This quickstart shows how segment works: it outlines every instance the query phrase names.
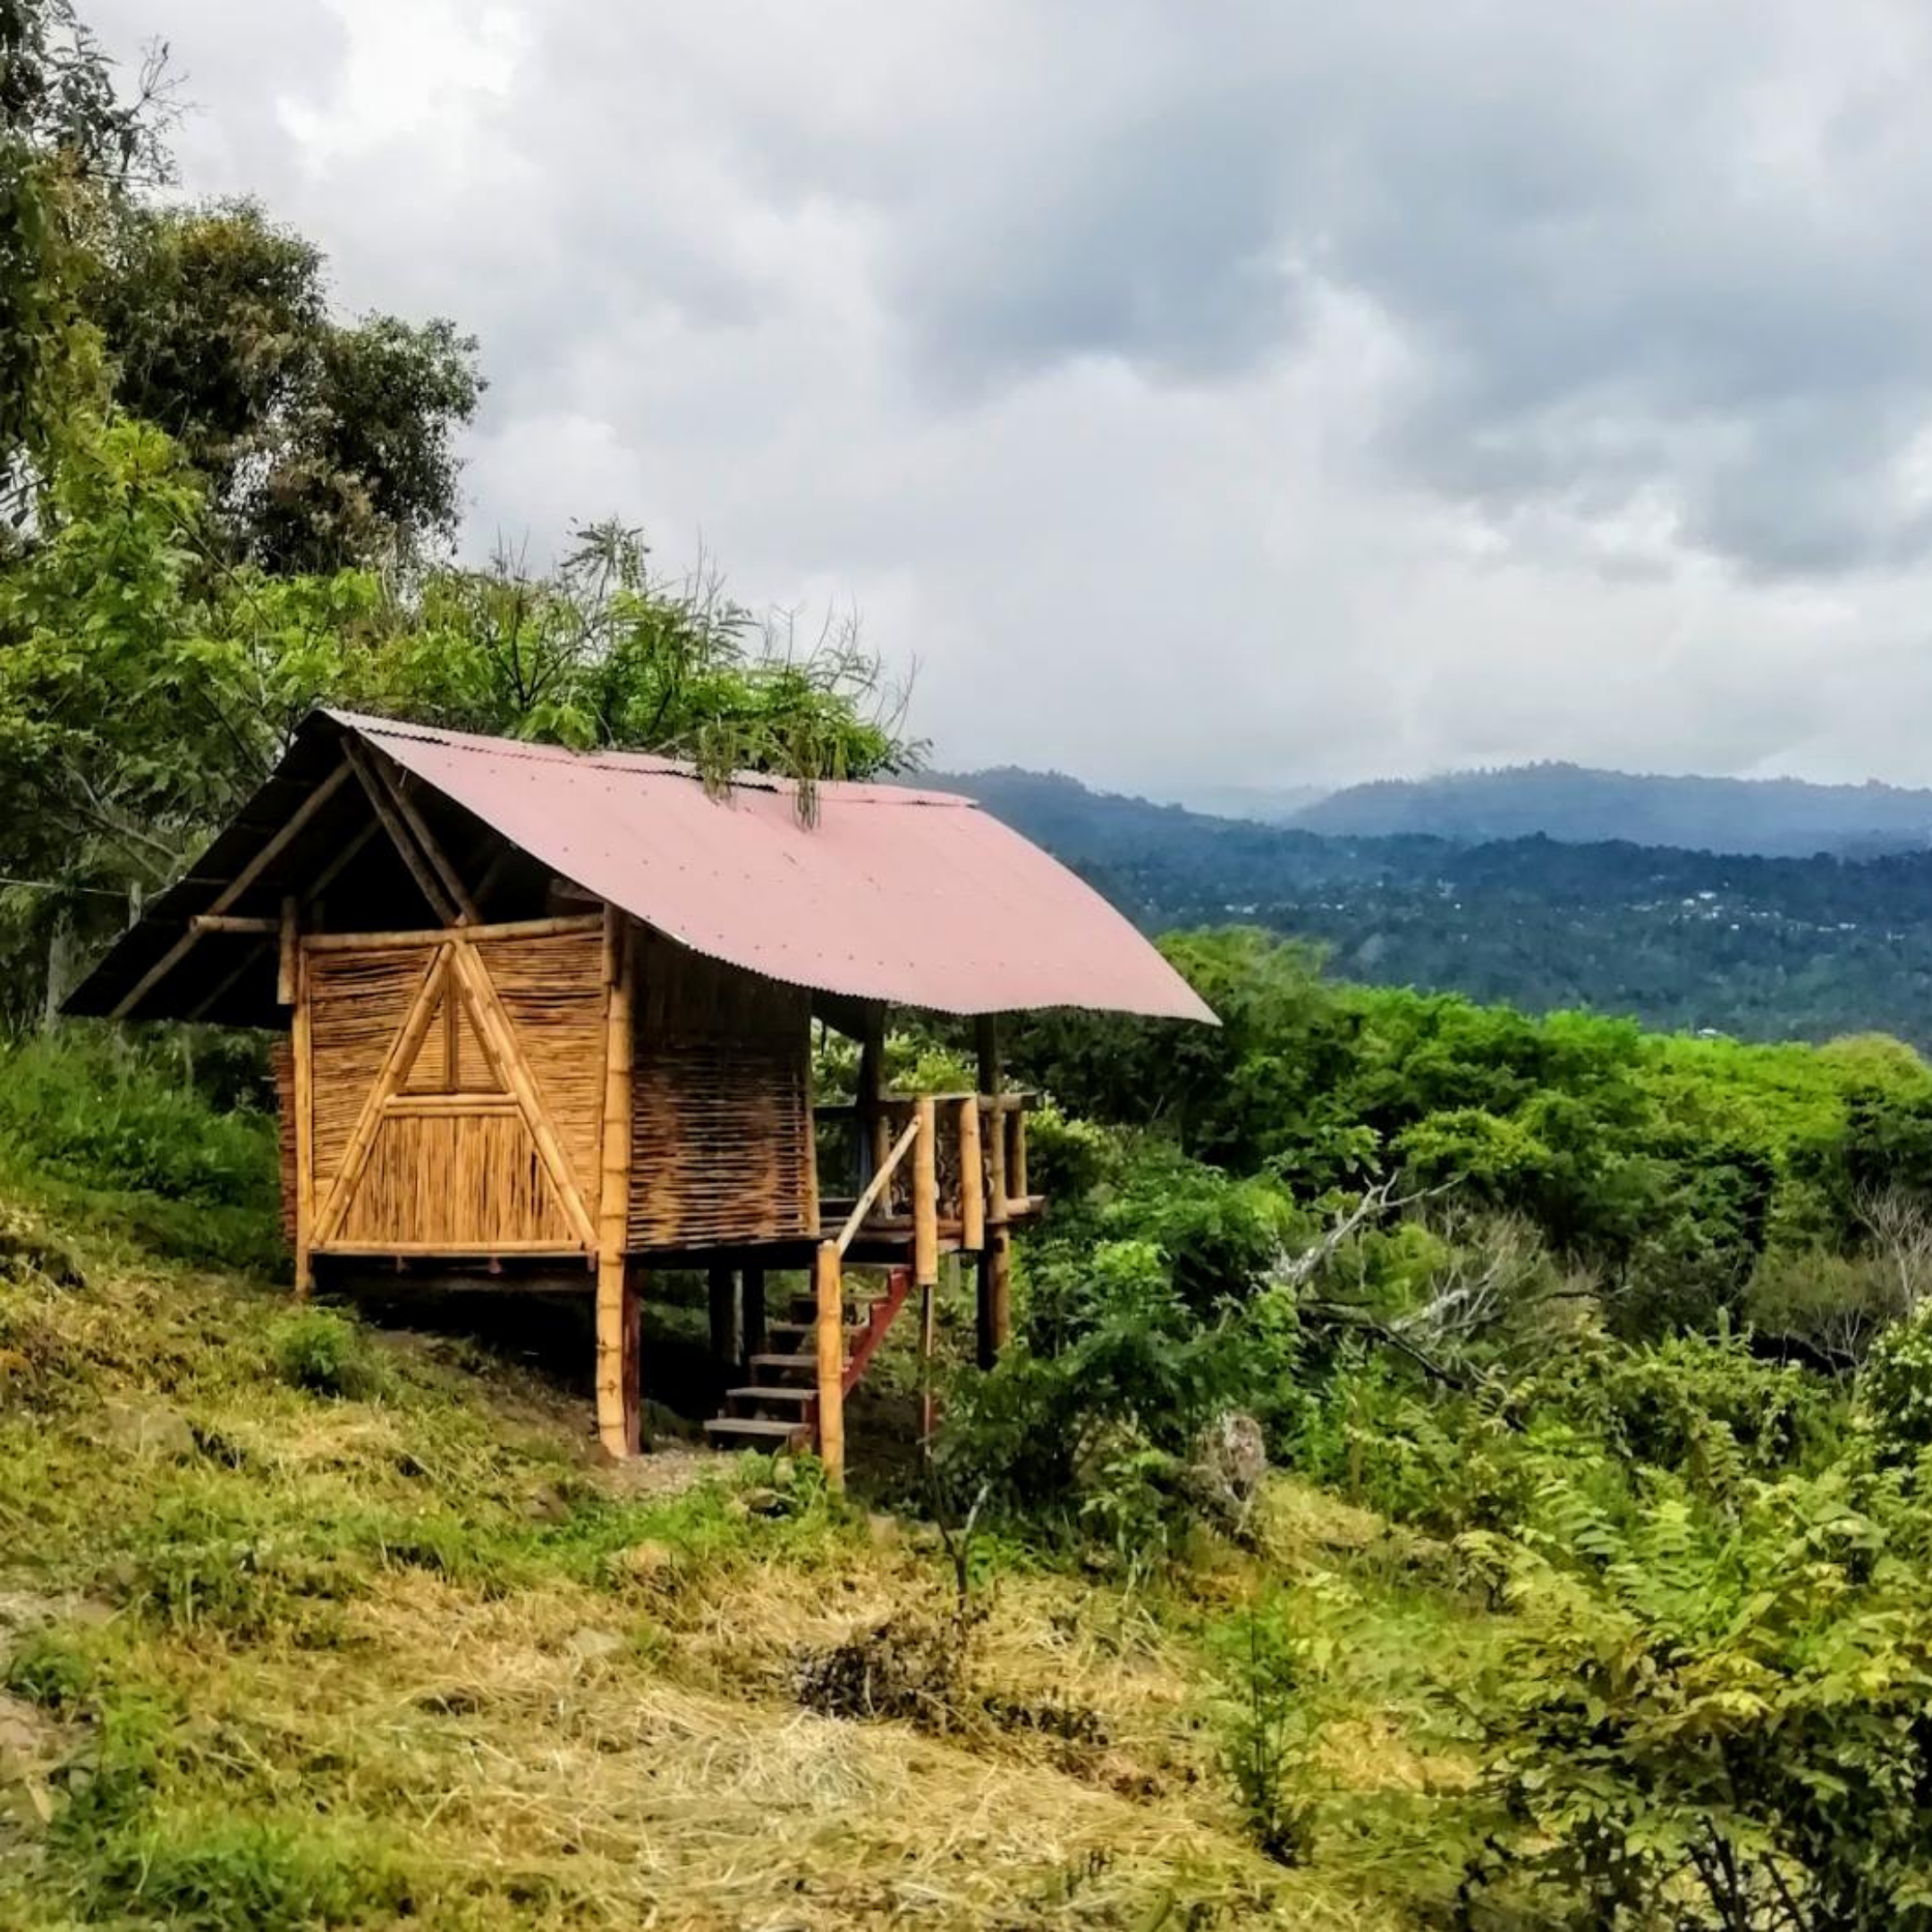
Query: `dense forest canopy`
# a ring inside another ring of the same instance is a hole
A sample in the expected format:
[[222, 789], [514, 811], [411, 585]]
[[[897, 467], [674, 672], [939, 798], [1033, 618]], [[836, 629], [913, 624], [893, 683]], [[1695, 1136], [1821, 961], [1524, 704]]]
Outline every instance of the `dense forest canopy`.
[[1745, 1038], [1827, 1040], [1841, 1033], [1884, 1030], [1932, 1048], [1932, 852], [1905, 852], [1864, 858], [1740, 856], [1624, 843], [1583, 844], [1538, 835], [1475, 844], [1424, 835], [1349, 838], [1201, 814], [1090, 791], [1070, 779], [1008, 770], [943, 780], [970, 792], [1089, 876], [1149, 931], [1244, 920], [1326, 945], [1338, 970], [1360, 980], [1451, 990], [1541, 1012], [1578, 1005], [1669, 1029], [1716, 1030]]

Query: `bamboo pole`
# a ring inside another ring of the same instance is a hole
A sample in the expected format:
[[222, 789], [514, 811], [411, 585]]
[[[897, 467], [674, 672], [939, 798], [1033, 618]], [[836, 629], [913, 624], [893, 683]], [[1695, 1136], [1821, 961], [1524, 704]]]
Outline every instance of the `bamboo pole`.
[[920, 1398], [920, 1443], [922, 1453], [930, 1457], [932, 1439], [936, 1432], [936, 1406], [933, 1382], [933, 1367], [936, 1320], [936, 1291], [930, 1286], [921, 1288], [919, 1360]]
[[249, 916], [217, 913], [198, 913], [190, 916], [189, 926], [191, 932], [198, 935], [220, 934], [267, 936], [278, 936], [281, 930], [280, 919], [265, 916]]
[[313, 1288], [312, 1242], [315, 1217], [312, 1086], [312, 1016], [309, 990], [299, 952], [295, 959], [295, 979], [292, 1030], [292, 1072], [291, 1102], [294, 1114], [296, 1195], [294, 1255], [294, 1291], [298, 1300], [306, 1299]]
[[988, 1247], [985, 1256], [985, 1322], [980, 1342], [980, 1366], [991, 1368], [1011, 1335], [1011, 1228], [1004, 1224], [989, 1230]]
[[368, 801], [439, 925], [455, 925], [460, 909], [415, 842], [368, 754], [352, 738], [343, 740], [344, 757], [360, 781]]
[[295, 1003], [300, 981], [299, 902], [294, 896], [284, 896], [282, 904], [278, 932], [277, 1004], [292, 1006]]
[[456, 910], [460, 922], [469, 927], [480, 922], [477, 906], [461, 875], [443, 850], [406, 788], [401, 770], [386, 754], [377, 752], [368, 762], [422, 853], [435, 871]]
[[817, 1407], [818, 1451], [829, 1487], [837, 1492], [844, 1488], [843, 1377], [845, 1369], [843, 1270], [839, 1251], [835, 1241], [821, 1242], [815, 1263]]
[[642, 1445], [635, 1389], [638, 1375], [635, 1295], [628, 1278], [626, 1258], [631, 1155], [633, 1143], [632, 1097], [636, 946], [627, 921], [612, 908], [605, 915], [606, 942], [619, 968], [606, 992], [606, 1073], [600, 1145], [600, 1192], [597, 1233], [597, 1402], [600, 1442], [611, 1455], [621, 1458], [636, 1454]]
[[867, 1216], [887, 1188], [894, 1174], [920, 1129], [916, 1117], [908, 1126], [874, 1174], [864, 1192], [859, 1199], [836, 1238], [836, 1245], [842, 1257], [861, 1230]]
[[989, 1173], [987, 1216], [990, 1225], [1004, 1226], [1009, 1218], [1009, 1182], [1006, 1158], [1008, 1144], [1004, 1114], [995, 1108], [986, 1124], [985, 1148]]
[[396, 1091], [428, 1030], [445, 987], [452, 949], [445, 946], [431, 956], [401, 1030], [394, 1038], [363, 1105], [326, 1198], [320, 1205], [312, 1235], [313, 1245], [319, 1250], [331, 1239], [359, 1178], [384, 1114], [384, 1104]]
[[[335, 767], [319, 784], [206, 909], [209, 914], [219, 914], [230, 908], [292, 842], [349, 778], [350, 769], [346, 764]], [[111, 1017], [126, 1018], [152, 987], [166, 976], [195, 944], [199, 936], [191, 926], [117, 1004]]]
[[351, 933], [307, 934], [303, 936], [301, 944], [307, 952], [379, 951], [441, 945], [459, 940], [465, 944], [592, 933], [603, 930], [602, 915], [565, 915], [460, 928], [422, 928]]
[[980, 1131], [979, 1101], [976, 1095], [956, 1102], [961, 1176], [961, 1200], [962, 1247], [976, 1254], [984, 1248], [986, 1227], [985, 1175]]
[[922, 1288], [937, 1284], [938, 1253], [936, 1106], [931, 1097], [921, 1097], [914, 1112], [918, 1135], [914, 1148], [913, 1199], [915, 1281]]
[[1027, 1160], [1027, 1116], [1023, 1107], [1016, 1107], [1004, 1116], [1003, 1124], [1011, 1137], [1006, 1165], [1010, 1199], [1030, 1200]]

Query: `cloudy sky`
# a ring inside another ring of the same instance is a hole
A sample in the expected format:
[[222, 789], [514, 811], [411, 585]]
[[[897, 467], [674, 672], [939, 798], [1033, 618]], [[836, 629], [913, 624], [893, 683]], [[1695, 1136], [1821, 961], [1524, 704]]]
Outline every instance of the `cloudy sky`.
[[916, 717], [944, 764], [1026, 762], [1161, 796], [1558, 757], [1634, 768], [1932, 780], [1932, 11], [1913, 0], [1627, 0], [1616, 8], [1446, 0], [1433, 4], [1039, 0], [81, 0], [114, 47], [165, 36], [197, 110], [176, 143], [191, 191], [253, 193], [326, 248], [343, 307], [451, 315], [479, 335], [491, 388], [470, 449], [470, 547], [508, 537], [547, 556], [573, 520], [616, 512], [646, 527], [666, 566], [715, 554], [743, 596], [812, 611], [856, 605], [872, 644], [918, 672]]

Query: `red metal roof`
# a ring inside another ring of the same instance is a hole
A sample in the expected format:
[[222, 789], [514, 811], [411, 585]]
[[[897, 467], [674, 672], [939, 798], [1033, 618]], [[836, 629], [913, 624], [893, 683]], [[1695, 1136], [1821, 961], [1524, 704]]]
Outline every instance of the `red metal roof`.
[[715, 798], [689, 767], [663, 758], [607, 750], [590, 754], [332, 712], [329, 716], [566, 878], [691, 948], [748, 970], [818, 990], [960, 1015], [1068, 1006], [1216, 1023], [1210, 1009], [1128, 920], [1068, 869], [967, 798], [888, 785], [827, 782], [818, 787], [816, 823], [801, 825], [790, 783], [748, 775]]

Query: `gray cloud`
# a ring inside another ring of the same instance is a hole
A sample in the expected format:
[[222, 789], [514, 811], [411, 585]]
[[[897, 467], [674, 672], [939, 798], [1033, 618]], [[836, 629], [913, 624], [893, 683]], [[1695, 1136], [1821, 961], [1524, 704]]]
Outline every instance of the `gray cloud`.
[[1888, 691], [1919, 686], [1932, 583], [1932, 283], [1917, 260], [1920, 212], [1932, 198], [1932, 22], [1908, 1], [1641, 0], [1621, 9], [1555, 8], [1529, 0], [1173, 9], [1154, 0], [638, 7], [445, 0], [93, 0], [88, 10], [119, 44], [168, 32], [204, 107], [182, 137], [191, 189], [254, 189], [329, 249], [344, 304], [451, 314], [480, 334], [493, 387], [472, 447], [473, 535], [555, 543], [570, 518], [614, 508], [650, 526], [668, 560], [715, 547], [748, 594], [802, 605], [852, 596], [889, 653], [921, 658], [920, 719], [947, 758], [1058, 763], [1121, 784], [1292, 781], [1529, 756], [1932, 778], [1932, 758]]

